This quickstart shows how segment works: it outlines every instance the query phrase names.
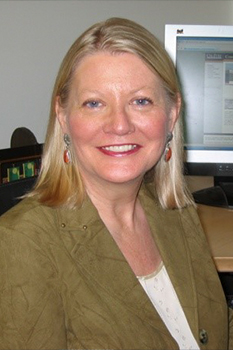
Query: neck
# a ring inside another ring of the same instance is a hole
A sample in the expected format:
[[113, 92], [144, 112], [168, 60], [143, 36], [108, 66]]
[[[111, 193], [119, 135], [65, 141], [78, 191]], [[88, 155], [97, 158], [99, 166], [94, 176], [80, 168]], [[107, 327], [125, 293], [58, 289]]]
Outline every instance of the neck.
[[129, 221], [133, 219], [135, 208], [137, 201], [137, 195], [141, 185], [142, 179], [139, 180], [122, 184], [110, 183], [103, 183], [103, 184], [98, 181], [98, 185], [92, 182], [85, 181], [85, 185], [88, 195], [98, 211], [103, 220], [109, 218], [116, 219], [120, 222]]

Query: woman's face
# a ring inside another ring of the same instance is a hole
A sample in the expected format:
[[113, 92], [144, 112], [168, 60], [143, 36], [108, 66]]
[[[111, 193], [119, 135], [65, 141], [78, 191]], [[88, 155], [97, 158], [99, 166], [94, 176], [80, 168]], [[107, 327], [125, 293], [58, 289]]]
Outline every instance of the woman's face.
[[145, 173], [157, 163], [164, 151], [167, 133], [172, 130], [178, 115], [178, 105], [170, 108], [166, 105], [164, 90], [160, 81], [145, 64], [142, 60], [135, 55], [129, 53], [113, 54], [102, 52], [83, 58], [75, 72], [67, 108], [63, 110], [57, 101], [56, 111], [64, 133], [69, 133], [71, 140], [72, 146], [76, 155], [81, 175], [86, 183], [123, 183], [141, 180]]

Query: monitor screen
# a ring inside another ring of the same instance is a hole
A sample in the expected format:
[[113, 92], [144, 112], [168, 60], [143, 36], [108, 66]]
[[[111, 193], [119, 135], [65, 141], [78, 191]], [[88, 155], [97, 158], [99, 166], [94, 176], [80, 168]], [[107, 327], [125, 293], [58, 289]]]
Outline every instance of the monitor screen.
[[184, 103], [183, 119], [186, 161], [187, 168], [190, 175], [203, 175], [214, 176], [216, 180], [224, 178], [224, 181], [229, 181], [233, 183], [233, 26], [185, 25], [165, 25], [165, 47], [175, 64], [180, 82]]

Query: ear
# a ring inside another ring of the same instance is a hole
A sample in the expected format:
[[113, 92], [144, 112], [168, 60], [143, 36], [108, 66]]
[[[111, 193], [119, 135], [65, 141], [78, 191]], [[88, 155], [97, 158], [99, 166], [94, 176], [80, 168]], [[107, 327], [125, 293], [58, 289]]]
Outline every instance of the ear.
[[67, 118], [66, 113], [64, 109], [61, 105], [60, 101], [60, 97], [58, 96], [56, 97], [55, 108], [56, 116], [58, 120], [62, 130], [64, 134], [67, 133], [68, 133], [67, 120]]
[[176, 101], [172, 106], [169, 113], [169, 131], [171, 131], [172, 132], [177, 121], [179, 117], [180, 113], [182, 100], [181, 101], [181, 96], [178, 92], [177, 96]]

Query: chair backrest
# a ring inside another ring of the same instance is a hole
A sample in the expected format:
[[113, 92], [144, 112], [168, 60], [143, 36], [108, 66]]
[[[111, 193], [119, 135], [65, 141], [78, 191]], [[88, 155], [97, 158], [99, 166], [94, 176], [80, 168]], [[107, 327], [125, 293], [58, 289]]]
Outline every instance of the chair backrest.
[[29, 146], [38, 144], [37, 140], [33, 132], [27, 128], [25, 127], [20, 127], [16, 129], [15, 129], [13, 133], [12, 134], [10, 144], [11, 144], [11, 148]]
[[35, 183], [37, 177], [36, 176], [34, 177], [30, 177], [10, 182], [2, 184], [0, 184], [0, 216], [4, 213], [19, 202], [20, 201], [22, 196], [32, 189], [32, 188]]

